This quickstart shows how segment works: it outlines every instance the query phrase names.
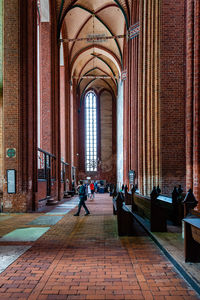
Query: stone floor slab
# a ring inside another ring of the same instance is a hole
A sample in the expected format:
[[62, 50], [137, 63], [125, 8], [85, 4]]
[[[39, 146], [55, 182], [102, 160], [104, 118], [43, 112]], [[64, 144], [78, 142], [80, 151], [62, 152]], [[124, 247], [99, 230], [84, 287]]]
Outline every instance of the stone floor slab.
[[0, 246], [0, 273], [1, 273], [11, 264], [19, 257], [28, 250], [31, 246]]
[[1, 216], [0, 214], [0, 222], [3, 221], [7, 220], [13, 217], [11, 216]]
[[23, 228], [17, 229], [5, 235], [1, 238], [0, 237], [0, 241], [17, 241], [24, 242], [31, 241], [35, 241], [40, 237], [47, 231], [51, 228], [49, 227], [32, 227], [30, 228]]
[[66, 210], [62, 210], [54, 209], [56, 210], [52, 210], [51, 212], [46, 213], [46, 215], [64, 215], [68, 213], [69, 212], [70, 212], [69, 208], [68, 210], [64, 209]]
[[51, 216], [41, 216], [37, 218], [29, 223], [27, 224], [30, 225], [54, 225], [64, 217], [62, 216], [53, 216], [49, 215]]

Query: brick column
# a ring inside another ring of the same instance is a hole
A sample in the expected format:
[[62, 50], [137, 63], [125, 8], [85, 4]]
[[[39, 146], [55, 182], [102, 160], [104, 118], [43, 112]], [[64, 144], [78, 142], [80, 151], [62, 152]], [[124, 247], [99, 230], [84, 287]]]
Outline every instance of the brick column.
[[[36, 79], [37, 69], [36, 58], [37, 54], [36, 49], [36, 23], [37, 9], [35, 0], [24, 1], [13, 0], [4, 2], [4, 93], [3, 91], [4, 107], [3, 113], [4, 119], [4, 127], [3, 140], [4, 146], [3, 150], [4, 160], [4, 175], [6, 179], [6, 169], [12, 169], [16, 170], [16, 194], [7, 194], [7, 182], [4, 183], [3, 206], [4, 211], [19, 211], [21, 212], [35, 209], [35, 201], [34, 197], [37, 190], [37, 125], [36, 118], [37, 114]], [[11, 158], [7, 157], [7, 148], [12, 148], [16, 149], [16, 156]]]
[[52, 51], [51, 60], [51, 71], [52, 77], [51, 81], [52, 109], [52, 151], [56, 158], [56, 181], [52, 183], [52, 193], [51, 198], [57, 200], [61, 200], [61, 193], [60, 195], [61, 189], [61, 147], [60, 132], [61, 134], [60, 125], [60, 79], [59, 75], [60, 67], [60, 46], [59, 42], [57, 38], [57, 22], [55, 17], [56, 15], [56, 3], [51, 1], [51, 15], [54, 16], [51, 20], [52, 27], [51, 36], [51, 47]]
[[[20, 145], [19, 144], [19, 121], [20, 123], [19, 114], [20, 101], [19, 96], [19, 72], [20, 68], [19, 63], [19, 41], [19, 32], [20, 28], [19, 13], [19, 5], [18, 0], [12, 0], [10, 1], [5, 1], [4, 4], [4, 60], [4, 89], [3, 93], [4, 101], [3, 113], [4, 119], [4, 129], [3, 134], [4, 146], [3, 150], [4, 168], [4, 174], [6, 177], [6, 169], [15, 169], [17, 177], [16, 178], [16, 186], [17, 194], [12, 195], [12, 194], [7, 195], [7, 183], [8, 182], [4, 183], [3, 208], [5, 211], [8, 210], [19, 209], [16, 207], [18, 195], [20, 191], [19, 182], [19, 172], [20, 167], [19, 162], [19, 155], [20, 157], [19, 149]], [[6, 148], [16, 148], [16, 157], [10, 158], [6, 157]], [[26, 210], [26, 205], [25, 201], [20, 199], [20, 209]], [[13, 35], [11, 40], [10, 35]]]
[[194, 147], [193, 151], [194, 155], [194, 159], [193, 182], [194, 193], [198, 201], [198, 208], [200, 211], [200, 2], [197, 0], [195, 0], [194, 7], [194, 128], [193, 132], [194, 140]]
[[197, 1], [187, 0], [187, 20], [186, 18], [187, 25], [186, 55], [187, 62], [186, 75], [187, 80], [186, 85], [187, 86], [186, 93], [186, 162], [187, 168], [186, 179], [187, 189], [192, 188], [194, 192], [195, 196], [198, 201], [198, 210], [200, 210], [200, 97], [200, 74], [199, 76], [200, 68], [200, 4], [198, 0]]
[[40, 148], [52, 154], [52, 130], [51, 121], [52, 115], [51, 92], [51, 34], [50, 36], [51, 30], [51, 24], [48, 22], [41, 22], [40, 25], [40, 93], [41, 121], [40, 123], [41, 127], [40, 141], [41, 145]]
[[138, 95], [138, 107], [139, 117], [138, 123], [139, 127], [138, 140], [138, 180], [140, 192], [145, 195], [151, 192], [153, 185], [157, 185], [159, 182], [159, 154], [160, 150], [159, 145], [159, 99], [158, 101], [159, 93], [159, 84], [158, 80], [159, 76], [159, 53], [160, 33], [159, 29], [160, 23], [160, 8], [159, 1], [155, 0], [146, 1], [140, 2], [140, 16], [139, 20], [140, 24], [139, 51]]
[[[65, 72], [61, 75], [63, 80], [60, 84], [64, 90], [63, 89], [64, 104], [65, 110], [62, 112], [64, 119], [63, 125], [65, 128], [63, 132], [64, 136], [60, 139], [63, 144], [62, 138], [63, 140], [64, 139], [63, 151], [64, 153], [61, 155], [65, 157], [65, 161], [70, 164], [67, 168], [66, 178], [70, 180], [68, 181], [71, 182], [71, 152], [70, 147], [71, 143], [70, 134], [70, 84], [69, 73], [68, 46], [66, 43], [63, 43], [63, 60], [64, 65], [59, 68], [63, 68], [63, 70], [59, 72]], [[67, 34], [65, 26], [62, 31], [62, 36], [63, 38], [67, 37]]]
[[[76, 89], [77, 83], [76, 79], [73, 79], [73, 87], [72, 85], [73, 91], [72, 90], [73, 96], [73, 149], [74, 157], [73, 159], [74, 163], [74, 167], [78, 168], [78, 155], [77, 157], [78, 149], [78, 119], [79, 115], [78, 113], [79, 101], [78, 101]], [[83, 128], [80, 130], [84, 130], [84, 126]], [[83, 105], [83, 109], [84, 111], [84, 107]]]
[[2, 193], [3, 189], [3, 0], [0, 0], [0, 193]]
[[[65, 147], [66, 153], [65, 151], [66, 162], [69, 163], [67, 177], [71, 183], [71, 153], [70, 146], [71, 142], [70, 135], [70, 84], [69, 79], [68, 64], [68, 60], [67, 60], [64, 62], [65, 66]], [[64, 46], [64, 57], [67, 57], [67, 48], [65, 51], [65, 44]]]
[[124, 184], [128, 184], [128, 173], [130, 166], [130, 144], [129, 146], [130, 138], [130, 109], [129, 88], [129, 82], [130, 78], [129, 65], [129, 52], [130, 40], [129, 42], [125, 44], [124, 55], [124, 60], [123, 65], [124, 63], [124, 69], [128, 70], [127, 71], [127, 77], [125, 81], [124, 79], [124, 92], [123, 99], [124, 97], [123, 112], [123, 162], [123, 176]]
[[60, 96], [61, 108], [62, 108], [60, 112], [61, 131], [61, 156], [66, 162], [66, 135], [65, 118], [66, 105], [65, 100], [65, 73], [64, 66], [60, 66]]
[[193, 146], [192, 135], [193, 135], [192, 131], [193, 123], [192, 125], [193, 115], [193, 54], [194, 56], [193, 49], [193, 45], [194, 41], [193, 36], [193, 0], [188, 0], [187, 2], [186, 15], [186, 75], [186, 130], [186, 183], [187, 189], [189, 188], [193, 188], [193, 159], [192, 150]]
[[[139, 40], [139, 36], [138, 36], [131, 40], [132, 49], [130, 58], [131, 70], [130, 99], [131, 97], [130, 104], [131, 117], [130, 132], [131, 130], [130, 142], [131, 146], [130, 147], [131, 154], [130, 155], [130, 169], [135, 170], [136, 174], [136, 182], [134, 183], [137, 183], [138, 177], [138, 54]], [[134, 1], [132, 8], [132, 24], [134, 24], [139, 21], [139, 3], [138, 1]]]

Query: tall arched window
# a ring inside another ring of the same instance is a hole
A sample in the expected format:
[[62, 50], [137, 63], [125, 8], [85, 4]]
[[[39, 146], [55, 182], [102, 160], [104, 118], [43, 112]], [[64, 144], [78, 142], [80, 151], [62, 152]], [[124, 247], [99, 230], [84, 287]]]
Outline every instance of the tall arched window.
[[97, 171], [97, 101], [96, 96], [94, 92], [89, 92], [86, 94], [85, 103], [85, 117], [86, 127], [85, 125], [86, 133], [85, 156], [85, 167], [87, 172], [93, 172]]

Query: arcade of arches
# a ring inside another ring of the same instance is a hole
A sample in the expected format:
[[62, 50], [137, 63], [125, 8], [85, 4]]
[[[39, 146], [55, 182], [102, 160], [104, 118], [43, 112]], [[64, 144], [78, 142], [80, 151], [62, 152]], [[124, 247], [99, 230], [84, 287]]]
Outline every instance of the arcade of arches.
[[[126, 184], [130, 187], [129, 170], [135, 170], [135, 182], [141, 195], [149, 195], [153, 187], [159, 185], [163, 195], [170, 196], [174, 186], [181, 185], [185, 192], [192, 187], [196, 200], [200, 199], [200, 77], [200, 4], [199, 0], [73, 0], [19, 0], [0, 0], [0, 178], [1, 204], [4, 212], [18, 212], [39, 211], [49, 201], [55, 202], [61, 200], [66, 192], [81, 179], [105, 180], [118, 185]], [[91, 99], [95, 96], [95, 103], [86, 109], [86, 97], [90, 91]], [[200, 210], [200, 201], [196, 209]]]

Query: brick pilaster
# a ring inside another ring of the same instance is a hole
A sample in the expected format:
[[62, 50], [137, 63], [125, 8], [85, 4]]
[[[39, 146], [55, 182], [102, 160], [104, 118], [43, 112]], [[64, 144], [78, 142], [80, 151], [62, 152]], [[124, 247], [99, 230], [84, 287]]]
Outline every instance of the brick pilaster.
[[3, 190], [3, 0], [0, 0], [0, 194]]
[[194, 167], [193, 174], [193, 183], [194, 193], [198, 201], [198, 208], [200, 211], [200, 1], [196, 0], [194, 2], [194, 131], [193, 129], [194, 143], [193, 153], [194, 157], [193, 162]]
[[139, 57], [138, 92], [138, 107], [139, 117], [138, 124], [139, 128], [138, 139], [139, 150], [138, 155], [138, 180], [140, 192], [145, 195], [150, 193], [153, 186], [158, 184], [160, 176], [159, 167], [159, 154], [160, 150], [159, 143], [159, 87], [158, 79], [159, 75], [159, 54], [160, 32], [160, 8], [159, 1], [151, 0], [153, 1], [148, 1], [140, 2], [140, 16], [139, 20], [140, 24]]
[[[37, 148], [36, 139], [37, 131], [36, 114], [37, 110], [36, 91], [36, 78], [37, 80], [36, 60], [36, 2], [31, 0], [29, 2], [25, 1], [12, 0], [10, 1], [4, 1], [4, 89], [3, 93], [4, 105], [3, 117], [4, 121], [4, 133], [3, 137], [4, 145], [3, 153], [4, 157], [4, 174], [5, 178], [7, 169], [16, 169], [16, 194], [7, 194], [7, 181], [4, 185], [3, 206], [4, 211], [25, 211], [35, 209], [34, 195], [37, 190]], [[6, 156], [6, 148], [16, 148], [16, 157], [10, 158]]]
[[186, 86], [186, 167], [187, 165], [186, 181], [187, 189], [192, 188], [196, 197], [198, 201], [198, 209], [200, 209], [200, 142], [200, 74], [199, 76], [200, 68], [200, 4], [198, 0], [196, 1], [188, 0], [186, 9], [187, 15], [186, 22], [187, 26], [186, 45], [186, 79], [187, 77]]
[[41, 120], [40, 124], [41, 128], [40, 141], [41, 145], [40, 148], [52, 154], [52, 114], [51, 91], [51, 34], [50, 36], [51, 30], [51, 24], [48, 22], [41, 22], [40, 25], [40, 94]]

